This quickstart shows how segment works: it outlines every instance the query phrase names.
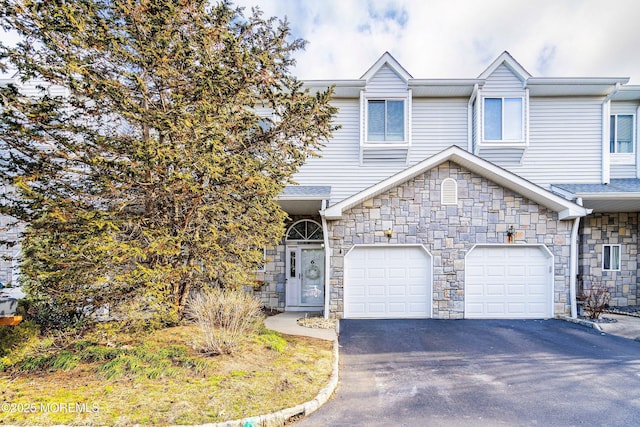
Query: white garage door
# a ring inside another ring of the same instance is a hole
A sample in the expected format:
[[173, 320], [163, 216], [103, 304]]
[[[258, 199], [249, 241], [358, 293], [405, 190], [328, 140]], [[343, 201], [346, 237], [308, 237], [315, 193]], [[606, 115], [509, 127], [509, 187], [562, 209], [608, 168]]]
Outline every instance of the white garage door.
[[431, 292], [430, 255], [421, 247], [413, 246], [403, 247], [384, 246], [380, 247], [355, 247], [345, 256], [344, 299], [344, 318], [388, 318], [431, 317]]
[[547, 318], [552, 316], [552, 287], [551, 256], [545, 249], [536, 246], [530, 247], [507, 246], [503, 247], [481, 247], [476, 247], [467, 255], [465, 271], [465, 318]]

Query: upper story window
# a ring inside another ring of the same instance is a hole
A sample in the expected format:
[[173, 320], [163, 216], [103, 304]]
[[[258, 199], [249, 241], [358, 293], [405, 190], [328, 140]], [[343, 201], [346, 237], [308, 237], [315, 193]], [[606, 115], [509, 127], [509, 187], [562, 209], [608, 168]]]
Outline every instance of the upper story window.
[[367, 142], [390, 141], [405, 141], [405, 104], [404, 100], [367, 100]]
[[610, 153], [621, 154], [627, 154], [634, 153], [634, 115], [627, 115], [619, 114], [617, 115], [611, 115], [610, 120]]
[[523, 98], [518, 97], [516, 98], [484, 98], [484, 108], [483, 139], [486, 141], [524, 141], [523, 122]]

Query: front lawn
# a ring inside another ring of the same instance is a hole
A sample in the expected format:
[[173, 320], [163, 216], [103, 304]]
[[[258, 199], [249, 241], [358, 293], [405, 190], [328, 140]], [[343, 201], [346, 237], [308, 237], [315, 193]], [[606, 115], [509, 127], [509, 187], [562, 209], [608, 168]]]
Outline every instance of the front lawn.
[[246, 338], [240, 351], [233, 355], [207, 356], [200, 354], [191, 347], [192, 337], [200, 331], [194, 326], [178, 326], [157, 331], [150, 335], [134, 337], [116, 334], [95, 334], [67, 344], [62, 348], [52, 341], [36, 345], [32, 356], [25, 357], [0, 374], [0, 424], [52, 425], [57, 424], [93, 425], [172, 424], [198, 424], [219, 422], [277, 411], [312, 399], [327, 382], [332, 370], [332, 342], [309, 338], [285, 336], [266, 330]]

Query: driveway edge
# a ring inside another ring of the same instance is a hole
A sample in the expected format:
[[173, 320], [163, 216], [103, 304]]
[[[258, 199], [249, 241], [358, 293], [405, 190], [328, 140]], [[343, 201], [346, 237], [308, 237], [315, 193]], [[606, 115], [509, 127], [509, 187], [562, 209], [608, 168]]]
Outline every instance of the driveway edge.
[[339, 376], [339, 345], [337, 340], [333, 340], [333, 355], [334, 353], [332, 372], [331, 376], [326, 386], [321, 389], [314, 399], [298, 405], [278, 411], [274, 413], [255, 416], [237, 420], [233, 420], [220, 423], [206, 424], [201, 425], [200, 427], [277, 427], [284, 426], [287, 421], [293, 417], [298, 416], [306, 416], [314, 412], [325, 403], [331, 396], [337, 387]]
[[599, 331], [603, 331], [600, 325], [594, 322], [589, 321], [584, 319], [574, 318], [567, 316], [561, 316], [560, 319], [568, 322], [577, 324], [595, 329]]

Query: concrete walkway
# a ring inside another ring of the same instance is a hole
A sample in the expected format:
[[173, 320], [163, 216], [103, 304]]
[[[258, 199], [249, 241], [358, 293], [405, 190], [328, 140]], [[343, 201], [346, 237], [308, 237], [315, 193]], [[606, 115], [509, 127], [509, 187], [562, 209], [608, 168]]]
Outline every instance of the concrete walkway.
[[602, 332], [613, 335], [619, 336], [630, 339], [640, 341], [640, 318], [632, 316], [604, 313], [601, 317], [614, 319], [618, 322], [612, 323], [598, 323], [599, 328]]
[[324, 329], [303, 327], [297, 324], [297, 320], [303, 317], [313, 315], [317, 315], [317, 313], [293, 312], [285, 312], [277, 315], [267, 317], [264, 321], [265, 327], [268, 329], [274, 330], [283, 334], [291, 335], [304, 336], [316, 338], [333, 341], [337, 340], [337, 334], [335, 329]]

